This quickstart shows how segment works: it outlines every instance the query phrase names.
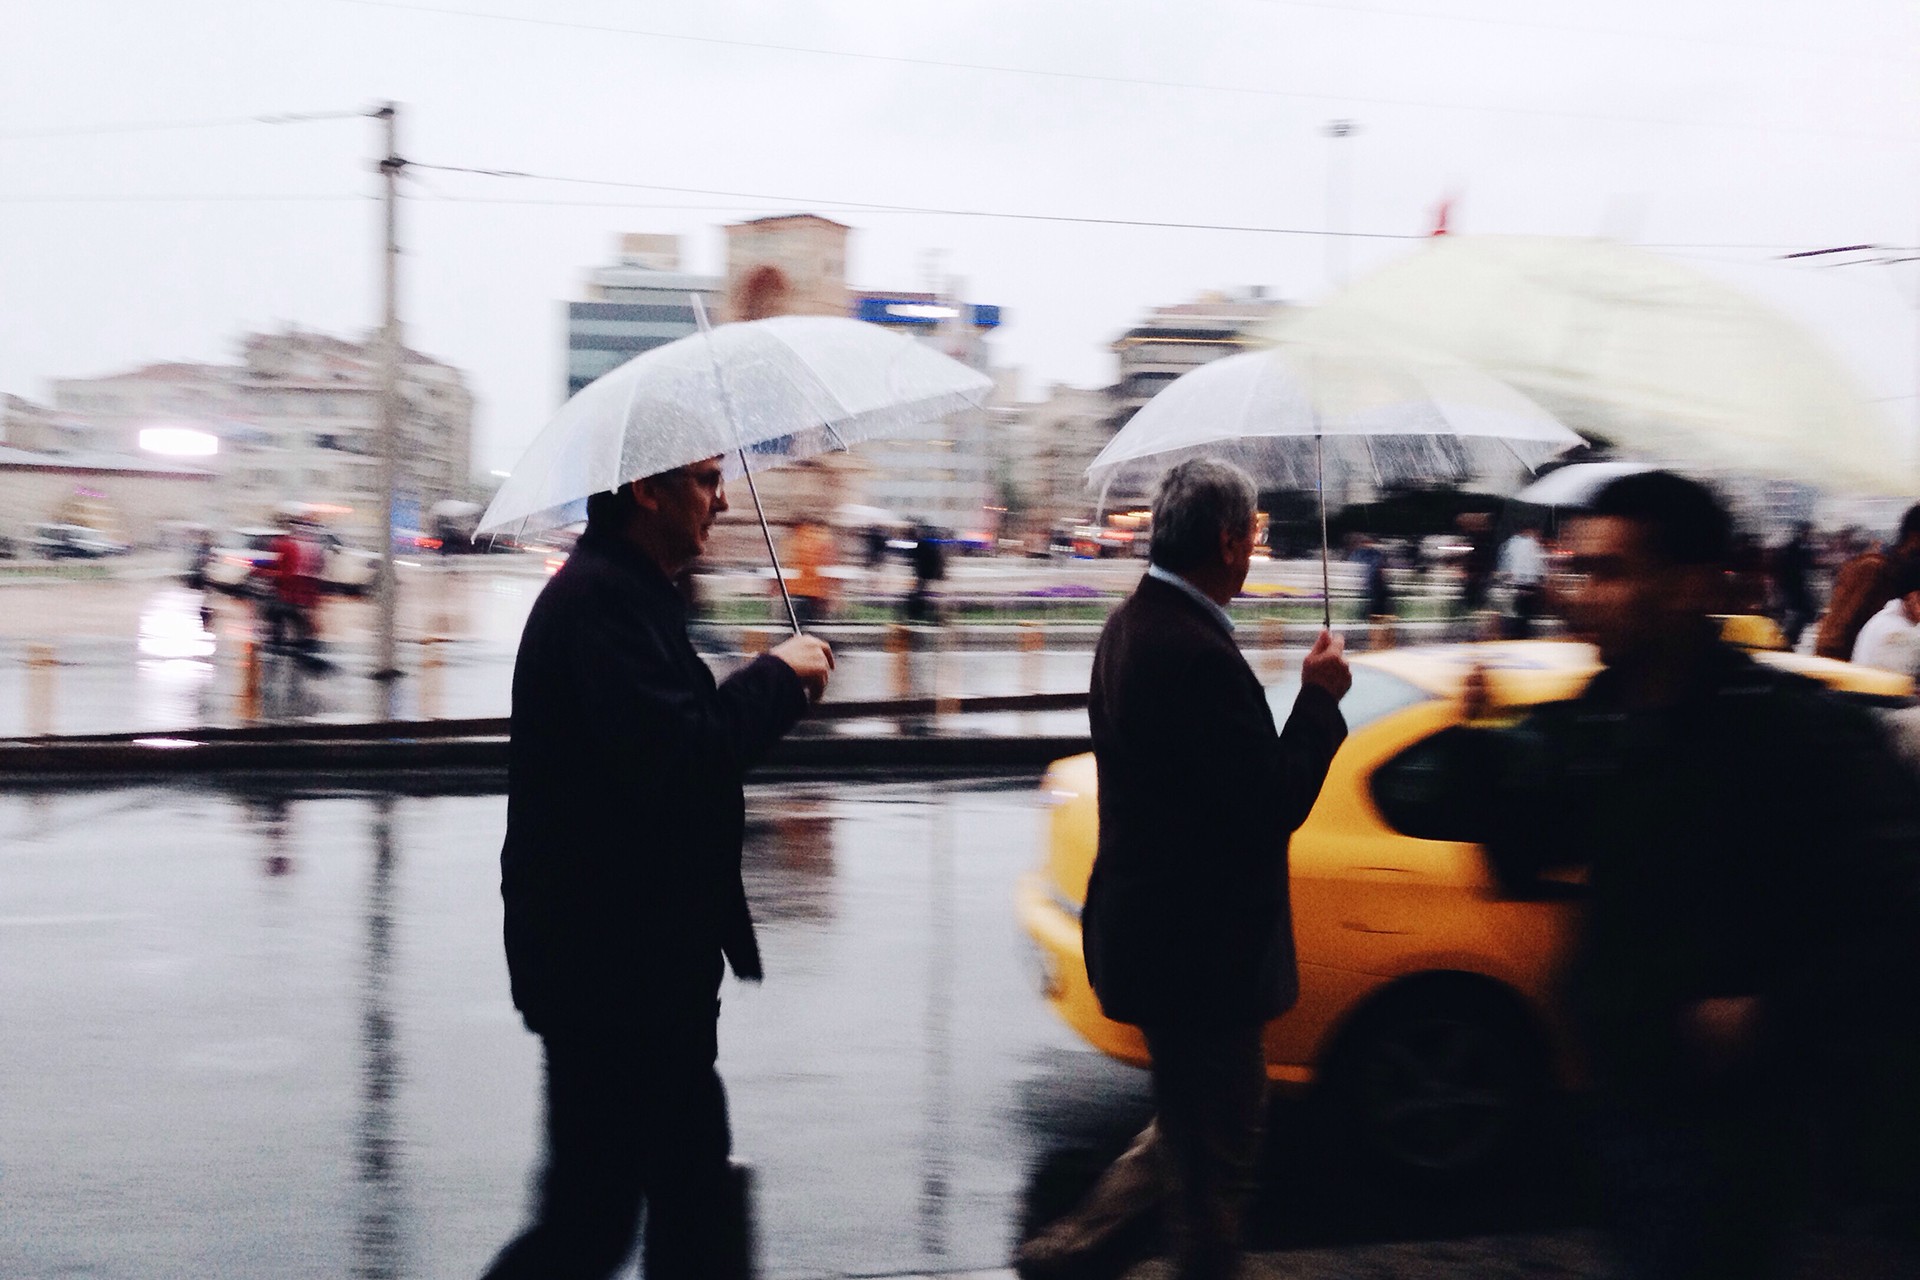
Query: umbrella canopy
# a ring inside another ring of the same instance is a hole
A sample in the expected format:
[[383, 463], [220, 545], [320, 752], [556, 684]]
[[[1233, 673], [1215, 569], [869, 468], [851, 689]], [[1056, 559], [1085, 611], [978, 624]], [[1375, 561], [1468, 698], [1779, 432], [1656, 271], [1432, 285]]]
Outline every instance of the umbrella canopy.
[[1586, 505], [1605, 485], [1622, 476], [1640, 473], [1654, 469], [1650, 464], [1621, 462], [1572, 463], [1557, 469], [1512, 495], [1514, 501], [1543, 507], [1580, 507]]
[[1208, 363], [1174, 380], [1136, 413], [1091, 464], [1087, 476], [1105, 490], [1117, 482], [1142, 482], [1185, 457], [1208, 454], [1239, 462], [1266, 487], [1320, 491], [1421, 481], [1459, 481], [1521, 475], [1582, 439], [1521, 393], [1455, 359], [1401, 350], [1351, 336], [1284, 339], [1271, 349], [1243, 353]]
[[1456, 357], [1518, 388], [1579, 430], [1629, 453], [1682, 463], [1738, 469], [1856, 492], [1909, 494], [1917, 487], [1914, 457], [1892, 424], [1823, 342], [1777, 311], [1701, 271], [1642, 250], [1605, 241], [1530, 237], [1447, 236], [1364, 279], [1318, 307], [1270, 325], [1263, 336], [1282, 341], [1364, 329], [1390, 342]]
[[992, 384], [989, 378], [907, 337], [850, 318], [786, 316], [719, 326], [646, 352], [597, 380], [570, 399], [529, 447], [486, 511], [480, 532], [525, 533], [583, 520], [587, 497], [700, 459], [725, 454], [730, 474], [740, 473], [739, 450], [771, 465], [876, 438], [901, 435], [951, 412], [980, 404]]

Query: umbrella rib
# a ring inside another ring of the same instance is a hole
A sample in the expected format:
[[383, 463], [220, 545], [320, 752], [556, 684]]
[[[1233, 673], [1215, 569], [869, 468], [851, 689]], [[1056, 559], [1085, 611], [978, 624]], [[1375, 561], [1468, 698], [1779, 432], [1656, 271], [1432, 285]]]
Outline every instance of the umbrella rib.
[[1529, 475], [1537, 475], [1537, 468], [1526, 460], [1514, 446], [1510, 440], [1503, 436], [1495, 436], [1500, 442], [1526, 469]]

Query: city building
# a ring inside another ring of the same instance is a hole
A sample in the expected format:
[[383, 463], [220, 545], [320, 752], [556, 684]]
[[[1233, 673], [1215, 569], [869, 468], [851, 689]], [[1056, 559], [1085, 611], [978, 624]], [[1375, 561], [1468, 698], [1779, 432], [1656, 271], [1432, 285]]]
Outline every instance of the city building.
[[1033, 548], [1044, 547], [1051, 531], [1091, 520], [1100, 496], [1088, 489], [1085, 470], [1111, 437], [1109, 392], [1055, 384], [1044, 399], [999, 411], [1004, 414], [1001, 493], [1011, 518], [1008, 523]]
[[[376, 342], [352, 342], [312, 332], [292, 330], [283, 333], [250, 335], [243, 341], [243, 363], [234, 376], [249, 429], [232, 431], [225, 469], [236, 515], [262, 520], [290, 503], [319, 509], [334, 527], [372, 546], [379, 546], [382, 499], [379, 399], [380, 357]], [[396, 530], [425, 530], [424, 514], [435, 502], [472, 497], [471, 456], [473, 397], [460, 370], [409, 349], [399, 365], [398, 471], [394, 519]]]
[[695, 294], [711, 311], [724, 282], [714, 277], [683, 271], [678, 236], [628, 233], [620, 238], [615, 262], [592, 269], [587, 280], [585, 300], [565, 303], [567, 340], [566, 397], [571, 397], [591, 382], [639, 354], [696, 331]]
[[1112, 343], [1119, 365], [1117, 381], [1110, 390], [1110, 424], [1115, 432], [1166, 384], [1197, 367], [1247, 348], [1249, 330], [1280, 315], [1289, 304], [1268, 296], [1260, 286], [1235, 293], [1207, 292], [1192, 302], [1156, 307]]
[[[377, 345], [292, 329], [244, 337], [239, 365], [157, 364], [99, 378], [55, 381], [55, 411], [75, 444], [95, 452], [204, 469], [217, 478], [201, 518], [208, 524], [265, 524], [290, 507], [308, 508], [348, 538], [378, 547], [383, 490], [380, 467], [379, 394], [380, 360]], [[424, 527], [420, 516], [436, 501], [476, 497], [470, 471], [473, 398], [460, 371], [417, 352], [406, 351], [398, 377], [400, 457], [395, 523], [401, 529]]]
[[0, 393], [0, 444], [14, 449], [36, 452], [68, 452], [90, 448], [90, 434], [84, 421], [16, 395]]
[[[1252, 329], [1279, 316], [1290, 304], [1269, 296], [1263, 286], [1254, 286], [1238, 292], [1205, 292], [1192, 302], [1156, 307], [1112, 343], [1119, 364], [1117, 380], [1108, 391], [1108, 431], [1115, 434], [1156, 394], [1177, 377], [1214, 360], [1248, 349]], [[1144, 487], [1137, 485], [1124, 492], [1117, 490], [1109, 495], [1109, 504], [1139, 505], [1151, 500]]]
[[157, 459], [93, 453], [31, 451], [0, 445], [0, 526], [0, 537], [16, 548], [29, 545], [39, 524], [80, 525], [132, 546], [186, 545], [185, 531], [200, 528], [211, 505], [218, 477], [211, 470]]
[[[997, 517], [1006, 505], [1001, 499], [1001, 440], [1006, 418], [995, 407], [1012, 400], [1011, 386], [998, 387], [983, 407], [952, 414], [926, 431], [907, 438], [867, 442], [855, 450], [871, 468], [864, 478], [864, 502], [968, 536], [997, 537], [999, 532]], [[992, 377], [993, 372], [987, 340], [1002, 321], [999, 306], [954, 301], [937, 293], [860, 291], [850, 295], [854, 317], [900, 332]]]
[[851, 227], [813, 214], [765, 216], [725, 227], [727, 319], [752, 319], [773, 315], [848, 315], [847, 250]]

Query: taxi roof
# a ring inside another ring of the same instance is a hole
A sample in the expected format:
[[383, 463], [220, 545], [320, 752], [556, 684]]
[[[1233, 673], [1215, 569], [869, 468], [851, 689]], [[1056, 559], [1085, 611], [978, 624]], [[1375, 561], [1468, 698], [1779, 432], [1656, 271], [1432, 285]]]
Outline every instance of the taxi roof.
[[[1565, 640], [1515, 640], [1426, 645], [1354, 655], [1353, 661], [1383, 671], [1438, 696], [1457, 696], [1468, 669], [1476, 664], [1486, 669], [1502, 703], [1525, 704], [1571, 697], [1600, 669], [1596, 650], [1587, 643]], [[1766, 664], [1815, 679], [1835, 689], [1878, 696], [1905, 697], [1915, 693], [1912, 679], [1892, 672], [1812, 656], [1776, 651], [1753, 651], [1753, 657]]]

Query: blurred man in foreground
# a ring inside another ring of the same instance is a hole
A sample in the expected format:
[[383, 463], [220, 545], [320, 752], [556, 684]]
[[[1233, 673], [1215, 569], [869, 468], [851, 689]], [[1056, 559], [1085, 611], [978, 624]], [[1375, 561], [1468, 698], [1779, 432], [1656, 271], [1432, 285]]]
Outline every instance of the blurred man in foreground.
[[1027, 1275], [1078, 1270], [1134, 1218], [1163, 1207], [1178, 1280], [1226, 1280], [1238, 1267], [1241, 1213], [1250, 1194], [1267, 1109], [1263, 1027], [1293, 1004], [1298, 990], [1288, 898], [1287, 839], [1311, 811], [1346, 727], [1337, 705], [1352, 683], [1340, 640], [1324, 630], [1303, 663], [1302, 686], [1284, 730], [1276, 730], [1265, 691], [1236, 644], [1225, 607], [1244, 586], [1257, 533], [1254, 482], [1230, 464], [1201, 459], [1176, 465], [1163, 480], [1153, 508], [1152, 563], [1136, 591], [1108, 620], [1096, 648], [1088, 707], [1099, 780], [1099, 837], [1082, 920], [1088, 974], [1106, 1017], [1142, 1028], [1152, 1059], [1156, 1121], [1074, 1213], [1022, 1248], [1016, 1262]]
[[[1911, 1090], [1867, 1088], [1862, 1066], [1913, 1044], [1920, 956], [1920, 783], [1896, 764], [1878, 723], [1803, 679], [1762, 665], [1720, 642], [1713, 618], [1731, 542], [1731, 522], [1709, 490], [1675, 475], [1653, 471], [1613, 480], [1569, 529], [1567, 571], [1557, 584], [1571, 629], [1597, 646], [1603, 669], [1575, 701], [1539, 707], [1514, 727], [1464, 730], [1452, 789], [1478, 822], [1499, 880], [1519, 897], [1552, 891], [1555, 869], [1585, 867], [1589, 895], [1581, 934], [1565, 974], [1567, 999], [1599, 1092], [1601, 1165], [1627, 1276], [1771, 1276], [1782, 1265], [1809, 1114], [1820, 1094], [1852, 1100], [1851, 1114], [1829, 1113], [1829, 1131], [1916, 1135]], [[1471, 718], [1489, 711], [1488, 677], [1475, 671], [1466, 693]]]
[[630, 1250], [646, 1204], [645, 1267], [650, 1280], [742, 1280], [748, 1269], [745, 1205], [729, 1164], [730, 1129], [716, 1062], [718, 995], [725, 964], [742, 980], [759, 981], [762, 967], [741, 876], [745, 773], [824, 691], [834, 661], [827, 645], [809, 635], [792, 637], [718, 685], [688, 640], [686, 610], [672, 580], [701, 554], [715, 517], [728, 508], [717, 456], [591, 497], [586, 533], [531, 609], [516, 662], [512, 709], [507, 833], [501, 859], [506, 949], [514, 1002], [545, 1050], [547, 1163], [534, 1222], [493, 1264], [490, 1277], [603, 1277], [615, 1274]]

